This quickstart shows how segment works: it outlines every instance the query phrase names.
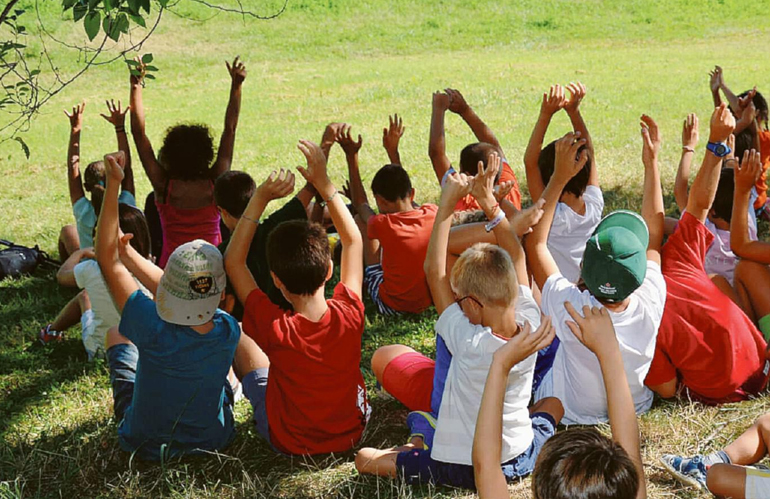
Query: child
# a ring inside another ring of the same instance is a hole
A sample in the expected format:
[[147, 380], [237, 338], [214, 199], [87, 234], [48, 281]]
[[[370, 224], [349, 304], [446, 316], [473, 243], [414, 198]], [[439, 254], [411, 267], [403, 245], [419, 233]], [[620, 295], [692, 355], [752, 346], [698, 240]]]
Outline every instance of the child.
[[[72, 108], [72, 113], [64, 112], [70, 122], [70, 137], [68, 151], [68, 181], [70, 197], [77, 226], [68, 225], [62, 228], [59, 240], [59, 249], [60, 259], [65, 262], [74, 251], [82, 248], [93, 248], [94, 244], [93, 236], [105, 180], [104, 165], [102, 161], [93, 162], [88, 165], [81, 180], [80, 168], [80, 139], [83, 122], [83, 116], [86, 104], [84, 102]], [[130, 151], [124, 125], [127, 108], [121, 109], [120, 100], [116, 106], [113, 101], [107, 101], [109, 116], [102, 114], [101, 116], [115, 127], [119, 151], [123, 152], [126, 158], [125, 176], [121, 186], [119, 202], [135, 206], [135, 190], [130, 158]], [[93, 203], [85, 196], [85, 192], [91, 192], [95, 198]]]
[[[727, 152], [725, 142], [734, 130], [735, 120], [724, 102], [712, 114], [710, 127], [709, 148], [690, 191], [686, 209], [673, 235], [667, 240], [662, 252], [662, 268], [667, 290], [666, 306], [660, 326], [653, 360], [645, 381], [647, 386], [664, 398], [673, 397], [684, 390], [689, 398], [708, 404], [715, 404], [743, 400], [761, 391], [767, 383], [768, 365], [765, 359], [766, 344], [761, 334], [742, 310], [714, 284], [703, 269], [706, 252], [714, 237], [703, 224], [714, 201], [723, 158]], [[745, 231], [747, 206], [733, 203], [732, 232], [742, 227]]]
[[[553, 396], [565, 405], [565, 424], [596, 424], [607, 420], [607, 401], [600, 366], [595, 356], [570, 333], [564, 323], [569, 319], [563, 304], [568, 301], [576, 308], [603, 305], [608, 311], [614, 325], [637, 414], [647, 411], [653, 403], [653, 394], [643, 383], [654, 352], [656, 334], [664, 308], [665, 284], [659, 268], [659, 249], [662, 236], [663, 209], [661, 189], [657, 167], [657, 142], [646, 141], [643, 156], [645, 168], [642, 216], [626, 211], [615, 212], [603, 218], [586, 245], [579, 284], [574, 284], [561, 275], [547, 245], [548, 233], [558, 200], [570, 179], [583, 169], [588, 160], [586, 140], [578, 132], [567, 134], [555, 144], [555, 170], [542, 194], [545, 201], [543, 218], [526, 240], [527, 252], [535, 280], [542, 291], [541, 305], [543, 313], [552, 317], [560, 343], [550, 373], [546, 375], [536, 394], [536, 399]], [[648, 117], [643, 117], [644, 122], [654, 124]], [[658, 133], [655, 126], [651, 132]]]
[[663, 455], [660, 460], [665, 469], [680, 482], [698, 489], [705, 488], [717, 496], [738, 499], [762, 499], [770, 497], [770, 473], [766, 467], [756, 468], [752, 466], [767, 456], [770, 443], [770, 412], [757, 419], [755, 423], [733, 442], [723, 449], [707, 455], [697, 455], [687, 458], [675, 455]]
[[158, 265], [163, 268], [174, 248], [199, 237], [217, 246], [221, 242], [220, 219], [214, 198], [214, 180], [231, 167], [240, 106], [242, 84], [246, 77], [246, 69], [237, 56], [231, 65], [226, 63], [231, 79], [230, 97], [225, 118], [225, 124], [215, 161], [213, 142], [208, 127], [201, 125], [177, 125], [168, 130], [157, 159], [145, 130], [145, 119], [142, 95], [143, 64], [139, 66], [142, 76], [130, 76], [131, 100], [131, 125], [134, 142], [144, 169], [153, 187], [154, 199], [163, 233], [163, 243]]
[[433, 204], [415, 205], [414, 200], [415, 191], [406, 170], [397, 164], [384, 165], [374, 176], [371, 187], [380, 214], [375, 214], [369, 204], [359, 171], [358, 155], [362, 142], [360, 135], [356, 143], [350, 136], [350, 126], [345, 126], [336, 137], [346, 155], [348, 166], [351, 201], [357, 214], [356, 218], [364, 241], [364, 285], [380, 313], [384, 315], [395, 315], [401, 313], [420, 313], [432, 304], [431, 296], [423, 267], [437, 206]]
[[585, 139], [588, 152], [588, 160], [582, 170], [575, 174], [567, 183], [559, 197], [548, 239], [548, 248], [561, 274], [572, 283], [577, 282], [580, 276], [580, 266], [587, 241], [601, 220], [604, 207], [604, 201], [599, 185], [593, 145], [578, 107], [586, 92], [585, 87], [579, 83], [570, 83], [567, 87], [571, 95], [569, 101], [565, 98], [563, 88], [559, 85], [552, 86], [548, 94], [544, 93], [539, 117], [531, 136], [524, 158], [528, 187], [533, 201], [537, 201], [541, 196], [554, 171], [556, 141], [551, 142], [541, 151], [542, 144], [553, 115], [562, 109], [566, 110], [574, 129]]
[[[267, 239], [274, 228], [284, 221], [297, 220], [306, 220], [307, 216], [306, 209], [316, 192], [309, 183], [298, 194], [259, 225], [249, 248], [247, 263], [259, 286], [275, 304], [286, 310], [290, 310], [291, 305], [286, 301], [281, 292], [273, 283], [268, 267], [266, 253]], [[257, 187], [248, 173], [239, 171], [227, 171], [216, 180], [214, 193], [217, 207], [224, 223], [231, 234], [234, 230]], [[241, 322], [243, 315], [243, 305], [235, 299], [231, 283], [228, 284], [225, 310]], [[230, 241], [229, 237], [217, 247], [224, 255]]]
[[[231, 404], [232, 392], [226, 379], [240, 335], [240, 329], [235, 319], [216, 308], [224, 293], [226, 279], [221, 255], [215, 247], [201, 240], [192, 241], [177, 248], [171, 255], [165, 272], [137, 253], [126, 241], [128, 237], [118, 238], [118, 184], [123, 178], [123, 154], [117, 153], [104, 157], [108, 169], [107, 185], [97, 233], [97, 261], [121, 318], [118, 329], [111, 329], [107, 337], [107, 350], [120, 446], [140, 458], [165, 461], [178, 454], [222, 450], [234, 438], [234, 421]], [[133, 276], [137, 277], [155, 295], [155, 302], [141, 291]]]
[[[82, 341], [88, 356], [88, 360], [105, 357], [105, 342], [107, 333], [110, 328], [117, 326], [120, 320], [120, 315], [114, 304], [95, 257], [93, 249], [77, 250], [62, 266], [57, 273], [57, 279], [60, 284], [67, 286], [76, 286], [82, 290], [77, 296], [78, 308], [81, 315]], [[118, 205], [120, 230], [126, 234], [133, 234], [130, 243], [139, 255], [146, 259], [150, 258], [150, 239], [145, 217], [139, 209], [124, 203]], [[61, 314], [52, 324], [47, 334], [52, 335], [52, 331], [56, 331], [60, 321]], [[140, 289], [145, 290], [140, 283]]]
[[248, 248], [267, 204], [292, 192], [295, 177], [289, 172], [272, 173], [256, 191], [237, 225], [225, 257], [225, 263], [238, 299], [244, 304], [243, 336], [237, 350], [234, 369], [254, 410], [254, 419], [258, 433], [278, 452], [299, 455], [349, 451], [360, 439], [371, 412], [360, 367], [361, 343], [364, 326], [364, 307], [361, 300], [363, 244], [353, 218], [327, 175], [325, 154], [317, 144], [303, 140], [298, 146], [307, 159], [307, 169], [299, 167], [299, 171], [315, 188], [329, 208], [332, 219], [339, 232], [342, 245], [340, 280], [331, 299], [325, 300], [325, 284], [331, 277], [333, 271], [327, 235], [320, 225], [303, 221], [285, 222], [274, 229], [268, 238], [267, 259], [273, 281], [293, 308], [294, 312], [287, 312], [274, 305], [258, 286], [247, 266]]
[[[471, 456], [473, 434], [484, 381], [495, 352], [509, 341], [517, 343], [520, 360], [508, 376], [506, 385], [504, 443], [497, 462], [509, 480], [530, 474], [542, 444], [553, 434], [562, 414], [561, 404], [555, 399], [543, 400], [528, 411], [537, 348], [553, 339], [549, 319], [540, 322], [539, 310], [528, 287], [524, 253], [508, 221], [496, 204], [493, 193], [494, 179], [500, 166], [500, 157], [492, 153], [487, 170], [480, 163], [478, 177], [470, 182], [464, 174], [452, 174], [447, 177], [429, 246], [425, 267], [439, 319], [435, 330], [444, 340], [453, 357], [446, 376], [435, 435], [432, 439], [413, 436], [409, 445], [386, 450], [363, 448], [356, 457], [356, 467], [360, 473], [403, 477], [407, 482], [457, 486], [475, 489]], [[469, 248], [456, 263], [450, 278], [446, 271], [447, 244], [454, 207], [458, 200], [471, 193], [492, 222], [500, 247], [483, 243]], [[405, 386], [422, 381], [408, 368], [399, 372], [397, 366], [388, 368]]]
[[[639, 440], [639, 429], [616, 335], [607, 309], [585, 306], [581, 316], [568, 301], [564, 306], [572, 319], [567, 325], [579, 341], [595, 354], [600, 364], [608, 402], [608, 411], [613, 440], [608, 439], [593, 429], [569, 430], [557, 434], [545, 443], [536, 462], [532, 482], [533, 499], [571, 499], [577, 497], [589, 497], [599, 499], [647, 497]], [[474, 437], [473, 458], [475, 477], [480, 499], [503, 498], [510, 497], [498, 463], [501, 445], [504, 388], [507, 375], [520, 356], [517, 346], [511, 341], [495, 352], [485, 386]]]
[[[490, 128], [484, 123], [467, 103], [459, 91], [452, 89], [445, 89], [445, 93], [437, 92], [433, 94], [433, 107], [430, 130], [429, 153], [434, 171], [441, 185], [449, 171], [454, 172], [446, 153], [444, 118], [447, 110], [460, 115], [473, 132], [479, 142], [470, 144], [463, 149], [460, 156], [460, 172], [471, 176], [476, 175], [478, 162], [482, 162], [486, 166], [490, 153], [495, 152], [503, 158], [503, 166], [495, 180], [498, 189], [505, 192], [504, 201], [501, 206], [508, 215], [521, 208], [521, 195], [515, 174], [506, 160], [499, 142]], [[466, 211], [479, 210], [480, 208], [472, 196], [468, 196], [458, 201], [455, 211]]]

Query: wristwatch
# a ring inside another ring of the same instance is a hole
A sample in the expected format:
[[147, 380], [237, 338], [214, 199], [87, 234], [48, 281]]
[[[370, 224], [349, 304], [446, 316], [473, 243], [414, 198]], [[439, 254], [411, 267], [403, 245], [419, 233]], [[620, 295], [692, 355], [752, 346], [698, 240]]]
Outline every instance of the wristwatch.
[[709, 142], [707, 145], [707, 150], [713, 153], [716, 157], [721, 158], [725, 157], [733, 151], [730, 148], [726, 143], [722, 142]]

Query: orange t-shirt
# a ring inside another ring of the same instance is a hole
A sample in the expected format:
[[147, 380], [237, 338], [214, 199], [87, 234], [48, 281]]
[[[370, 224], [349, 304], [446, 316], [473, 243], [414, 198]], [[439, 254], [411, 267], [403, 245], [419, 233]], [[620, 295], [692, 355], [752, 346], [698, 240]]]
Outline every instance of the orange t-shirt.
[[764, 205], [767, 199], [767, 170], [770, 165], [770, 131], [764, 130], [759, 131], [760, 147], [760, 154], [762, 165], [762, 171], [755, 185], [758, 197], [754, 204], [754, 208], [758, 209]]
[[379, 290], [381, 300], [392, 309], [402, 312], [420, 313], [432, 304], [432, 300], [423, 267], [434, 222], [438, 207], [433, 204], [425, 204], [411, 211], [397, 213], [376, 215], [370, 218], [368, 224], [368, 238], [379, 240], [382, 251], [381, 263], [383, 271], [383, 280]]
[[[513, 187], [506, 197], [517, 209], [521, 210], [521, 194], [516, 176], [512, 169], [506, 160], [503, 160], [502, 165], [502, 171], [500, 176], [499, 183], [513, 181], [514, 183]], [[473, 196], [469, 195], [458, 201], [455, 207], [455, 211], [475, 211], [481, 209]]]

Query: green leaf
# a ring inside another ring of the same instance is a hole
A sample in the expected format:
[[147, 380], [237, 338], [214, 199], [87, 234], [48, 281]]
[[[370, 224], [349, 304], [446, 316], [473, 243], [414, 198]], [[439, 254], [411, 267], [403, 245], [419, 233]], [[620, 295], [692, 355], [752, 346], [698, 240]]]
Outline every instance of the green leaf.
[[77, 0], [63, 0], [62, 3], [63, 11], [65, 11], [73, 7], [74, 7], [77, 2]]
[[36, 69], [37, 70], [33, 70], [28, 74], [32, 77], [39, 75], [41, 71]]
[[138, 77], [141, 76], [141, 72], [137, 70], [133, 69], [131, 69], [130, 72], [131, 75], [134, 76]]
[[113, 2], [116, 0], [103, 0], [104, 6], [105, 11], [109, 11], [114, 9], [116, 5]]
[[162, 8], [166, 8], [167, 5], [169, 0], [158, 0], [158, 2]]
[[138, 25], [144, 28], [146, 28], [146, 23], [143, 17], [140, 15], [131, 14], [130, 17], [133, 22]]
[[134, 15], [139, 15], [140, 4], [140, 0], [127, 0], [127, 5], [130, 12]]
[[93, 11], [98, 4], [101, 3], [102, 0], [88, 0], [88, 7], [89, 11]]
[[18, 137], [14, 137], [14, 141], [15, 139], [20, 145], [27, 159], [31, 158], [30, 157], [30, 150], [28, 146], [22, 138]]
[[79, 3], [73, 7], [73, 16], [75, 23], [81, 19], [88, 13], [88, 8], [86, 4]]
[[102, 27], [105, 33], [113, 40], [117, 42], [120, 36], [120, 32], [117, 25], [116, 21], [110, 17], [105, 17], [103, 22]]
[[145, 74], [144, 78], [149, 79], [153, 79], [153, 81], [156, 77], [154, 75], [150, 74]]
[[92, 42], [97, 35], [98, 35], [100, 26], [101, 16], [100, 11], [91, 11], [85, 16], [84, 23], [84, 27], [87, 35]]
[[149, 14], [150, 12], [150, 0], [139, 0], [140, 5], [145, 11], [145, 12]]
[[128, 66], [131, 67], [138, 67], [140, 63], [132, 59], [126, 59], [125, 61]]
[[149, 65], [145, 67], [145, 69], [146, 71], [151, 72], [158, 71], [158, 68], [154, 66], [150, 65]]
[[117, 29], [119, 33], [124, 33], [124, 34], [128, 33], [129, 25], [129, 21], [127, 15], [124, 13], [120, 13], [117, 18], [115, 22], [116, 24], [115, 28]]
[[154, 58], [152, 54], [153, 53], [147, 53], [142, 56], [142, 63], [147, 64], [151, 63], [152, 62]]

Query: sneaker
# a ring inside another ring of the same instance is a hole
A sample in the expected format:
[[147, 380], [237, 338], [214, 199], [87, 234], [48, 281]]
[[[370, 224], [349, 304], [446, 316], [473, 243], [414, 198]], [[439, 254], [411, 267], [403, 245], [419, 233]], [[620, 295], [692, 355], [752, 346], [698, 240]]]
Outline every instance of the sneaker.
[[662, 456], [660, 460], [664, 467], [671, 475], [684, 484], [700, 489], [706, 489], [707, 466], [702, 462], [703, 456], [697, 455], [691, 458], [684, 458], [680, 456], [667, 454]]
[[38, 339], [43, 345], [46, 345], [52, 341], [61, 341], [63, 338], [63, 334], [62, 332], [51, 329], [52, 324], [49, 324], [39, 330]]

